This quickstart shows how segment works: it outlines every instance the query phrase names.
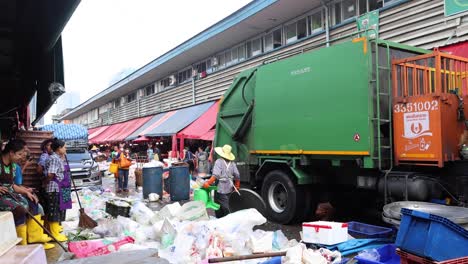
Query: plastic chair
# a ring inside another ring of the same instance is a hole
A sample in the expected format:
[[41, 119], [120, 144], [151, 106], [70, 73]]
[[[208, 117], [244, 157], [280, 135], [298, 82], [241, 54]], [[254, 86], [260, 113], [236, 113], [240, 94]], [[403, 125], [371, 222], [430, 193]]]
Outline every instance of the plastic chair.
[[211, 193], [213, 190], [217, 190], [217, 186], [209, 186], [211, 187], [196, 189], [194, 192], [194, 201], [201, 201], [205, 204], [206, 208], [210, 208], [214, 210], [219, 210], [220, 206], [220, 204], [214, 202], [212, 195], [211, 197]]

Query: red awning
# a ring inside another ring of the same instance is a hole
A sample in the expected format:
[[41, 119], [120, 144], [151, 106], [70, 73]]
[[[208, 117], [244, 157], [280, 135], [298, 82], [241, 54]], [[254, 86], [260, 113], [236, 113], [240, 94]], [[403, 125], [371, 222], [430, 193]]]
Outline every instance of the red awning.
[[146, 136], [142, 136], [132, 141], [137, 143], [140, 142], [149, 142], [150, 140], [150, 138], [147, 138]]
[[215, 129], [213, 129], [209, 131], [200, 137], [199, 139], [209, 141], [213, 141], [215, 136]]
[[[197, 119], [184, 129], [178, 133], [177, 132], [177, 137], [183, 138], [194, 139], [203, 139], [204, 135], [208, 133], [211, 129], [212, 130], [216, 123], [216, 119], [218, 112], [219, 105], [219, 101], [214, 104], [204, 113]], [[211, 139], [204, 139], [206, 140], [210, 140], [214, 137], [214, 132], [212, 136], [208, 135], [204, 138], [211, 138]]]
[[460, 56], [463, 57], [468, 58], [468, 41], [463, 41], [465, 42], [462, 42], [454, 44], [439, 48], [441, 51], [448, 52], [452, 55]]
[[119, 142], [124, 141], [126, 137], [127, 137], [147, 122], [147, 121], [153, 117], [151, 116], [130, 120], [126, 122], [110, 125], [105, 131], [101, 133], [92, 140], [96, 143], [113, 142]]
[[107, 129], [110, 126], [103, 126], [99, 127], [88, 129], [88, 139], [89, 143], [96, 143], [93, 139], [95, 138]]

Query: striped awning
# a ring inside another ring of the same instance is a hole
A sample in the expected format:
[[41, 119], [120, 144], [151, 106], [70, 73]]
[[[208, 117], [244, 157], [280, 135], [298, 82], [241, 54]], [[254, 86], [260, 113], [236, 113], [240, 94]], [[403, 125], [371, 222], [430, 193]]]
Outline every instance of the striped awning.
[[198, 118], [206, 112], [215, 102], [209, 102], [184, 108], [164, 113], [161, 113], [154, 116], [145, 124], [138, 129], [125, 139], [128, 140], [133, 140], [139, 137], [144, 136], [148, 137], [165, 136], [171, 136], [176, 134], [183, 129], [189, 125]]

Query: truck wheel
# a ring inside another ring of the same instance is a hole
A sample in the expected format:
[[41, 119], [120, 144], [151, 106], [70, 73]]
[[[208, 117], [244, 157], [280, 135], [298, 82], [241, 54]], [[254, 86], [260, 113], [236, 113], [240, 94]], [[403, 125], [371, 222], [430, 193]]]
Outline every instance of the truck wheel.
[[302, 190], [297, 187], [287, 174], [279, 170], [275, 170], [267, 174], [263, 182], [262, 191], [262, 196], [266, 204], [269, 219], [275, 222], [286, 224], [300, 220], [304, 214], [299, 213], [301, 210], [305, 212], [303, 194]]

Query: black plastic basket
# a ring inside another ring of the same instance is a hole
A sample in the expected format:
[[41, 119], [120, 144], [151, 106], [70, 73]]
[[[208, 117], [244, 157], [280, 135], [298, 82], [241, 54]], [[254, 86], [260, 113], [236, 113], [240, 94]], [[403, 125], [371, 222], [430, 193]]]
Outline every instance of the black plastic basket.
[[129, 206], [118, 206], [110, 202], [106, 202], [106, 212], [115, 218], [119, 216], [128, 217], [130, 216], [130, 211], [131, 207]]

